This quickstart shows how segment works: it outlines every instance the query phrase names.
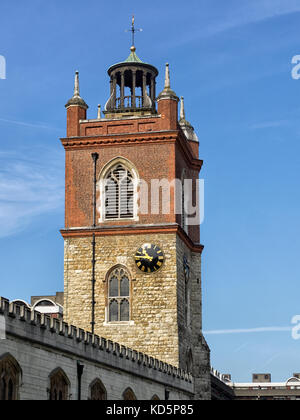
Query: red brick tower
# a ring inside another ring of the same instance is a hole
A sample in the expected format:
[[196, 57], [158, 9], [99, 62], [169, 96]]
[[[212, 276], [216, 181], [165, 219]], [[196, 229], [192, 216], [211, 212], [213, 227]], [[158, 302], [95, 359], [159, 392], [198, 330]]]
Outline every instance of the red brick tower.
[[[156, 79], [158, 72], [156, 68], [141, 61], [136, 54], [136, 50], [133, 46], [128, 59], [111, 67], [108, 71], [110, 78], [110, 97], [105, 107], [103, 119], [99, 111], [97, 119], [87, 119], [86, 112], [88, 107], [79, 94], [78, 72], [76, 73], [74, 97], [67, 103], [67, 137], [62, 139], [66, 154], [66, 195], [65, 228], [62, 232], [65, 242], [65, 293], [64, 312], [66, 321], [84, 329], [92, 330], [97, 334], [192, 372], [195, 378], [195, 390], [197, 398], [210, 398], [210, 379], [209, 350], [202, 335], [201, 256], [203, 248], [200, 244], [200, 224], [189, 225], [187, 214], [179, 214], [176, 198], [180, 192], [182, 210], [185, 200], [195, 202], [196, 184], [202, 164], [198, 154], [199, 143], [193, 128], [185, 119], [184, 104], [182, 99], [180, 117], [178, 122], [178, 97], [170, 88], [169, 64], [166, 68], [165, 87], [156, 99]], [[164, 199], [168, 191], [163, 189], [159, 195], [153, 186], [162, 181], [163, 188], [170, 182], [170, 211], [163, 211], [163, 205], [157, 206], [159, 198]], [[187, 178], [192, 180], [193, 190], [188, 197], [174, 180], [178, 180], [182, 186]], [[146, 193], [141, 194], [142, 186], [146, 187]]]

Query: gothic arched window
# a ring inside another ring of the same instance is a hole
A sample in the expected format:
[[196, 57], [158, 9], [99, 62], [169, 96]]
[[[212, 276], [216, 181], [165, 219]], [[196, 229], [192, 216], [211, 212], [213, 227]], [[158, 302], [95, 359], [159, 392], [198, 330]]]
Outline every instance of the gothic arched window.
[[125, 267], [118, 266], [109, 273], [108, 280], [108, 322], [126, 322], [130, 321], [130, 276], [128, 272]]
[[105, 220], [120, 219], [129, 219], [135, 217], [135, 192], [134, 177], [130, 170], [126, 168], [123, 164], [119, 163], [110, 170], [105, 179], [105, 183], [104, 187], [105, 191], [104, 196], [104, 204]]
[[21, 370], [16, 360], [10, 355], [7, 355], [0, 359], [0, 400], [4, 401], [17, 400], [18, 398], [18, 392], [20, 381]]
[[60, 369], [56, 369], [50, 376], [50, 394], [49, 399], [52, 400], [68, 400], [69, 398], [69, 386], [70, 384], [68, 379], [64, 372]]
[[123, 396], [123, 400], [137, 400], [137, 399], [132, 389], [130, 388], [128, 388], [124, 391]]
[[90, 399], [93, 400], [99, 401], [100, 400], [106, 400], [107, 398], [107, 393], [105, 388], [101, 381], [98, 379], [97, 379], [91, 384], [90, 389], [90, 395], [91, 395]]

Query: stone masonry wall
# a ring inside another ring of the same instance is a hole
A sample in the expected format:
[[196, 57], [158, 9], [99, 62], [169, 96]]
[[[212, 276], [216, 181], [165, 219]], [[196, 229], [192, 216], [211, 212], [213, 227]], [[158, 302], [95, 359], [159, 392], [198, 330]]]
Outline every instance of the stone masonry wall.
[[[195, 393], [196, 399], [211, 399], [210, 364], [210, 352], [208, 347], [202, 334], [202, 287], [201, 264], [201, 254], [192, 252], [183, 242], [178, 236], [177, 238], [177, 253], [178, 305], [179, 350], [180, 368], [184, 369], [188, 369], [187, 364], [190, 351], [192, 355], [192, 365], [191, 372], [195, 379]], [[190, 272], [188, 286], [190, 291], [189, 306], [189, 314], [190, 321], [186, 323], [185, 314], [185, 281], [183, 260], [185, 255], [189, 264]]]
[[[106, 338], [150, 355], [175, 366], [179, 366], [179, 345], [177, 315], [177, 287], [176, 234], [162, 234], [138, 235], [122, 235], [96, 237], [96, 280], [95, 333]], [[86, 330], [91, 330], [91, 293], [92, 285], [91, 281], [92, 237], [82, 238], [65, 238], [65, 290], [64, 319], [69, 323]], [[106, 319], [107, 289], [106, 276], [108, 271], [117, 264], [125, 265], [131, 274], [132, 282], [132, 291], [131, 304], [132, 312], [131, 323], [107, 324]], [[137, 269], [133, 258], [137, 249], [144, 243], [152, 243], [161, 247], [165, 256], [165, 262], [161, 270], [151, 275], [144, 274]]]

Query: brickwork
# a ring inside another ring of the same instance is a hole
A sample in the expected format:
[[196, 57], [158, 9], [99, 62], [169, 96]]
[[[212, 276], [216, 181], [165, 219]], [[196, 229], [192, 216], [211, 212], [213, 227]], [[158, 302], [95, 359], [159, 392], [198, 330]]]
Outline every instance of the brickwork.
[[[188, 362], [192, 360], [190, 367], [195, 378], [195, 395], [197, 399], [210, 399], [210, 382], [209, 349], [202, 335], [201, 257], [200, 232], [199, 225], [188, 227], [186, 233], [180, 228], [181, 216], [174, 213], [174, 187], [171, 191], [171, 211], [166, 215], [160, 210], [158, 214], [150, 213], [151, 197], [149, 188], [149, 211], [147, 215], [140, 213], [132, 220], [105, 221], [101, 214], [99, 181], [101, 174], [110, 162], [118, 158], [126, 159], [135, 169], [138, 178], [145, 181], [150, 186], [152, 180], [193, 179], [193, 205], [196, 197], [196, 182], [203, 163], [199, 158], [198, 144], [188, 140], [178, 122], [178, 98], [170, 88], [167, 66], [165, 89], [157, 98], [157, 112], [151, 107], [151, 115], [142, 116], [140, 112], [121, 113], [122, 109], [105, 114], [107, 118], [92, 120], [82, 119], [71, 107], [67, 108], [67, 138], [61, 139], [66, 152], [66, 205], [65, 228], [62, 232], [65, 242], [65, 277], [64, 314], [67, 321], [81, 328], [90, 330], [92, 317], [92, 252], [91, 235], [96, 234], [96, 249], [95, 332], [109, 339], [128, 346], [181, 368], [189, 366]], [[108, 297], [107, 284], [107, 273], [118, 264], [124, 266], [131, 273], [131, 317], [129, 323], [112, 325], [107, 318]], [[161, 247], [165, 255], [165, 262], [162, 269], [154, 274], [148, 276], [137, 269], [133, 258], [136, 251], [144, 243], [152, 243]], [[93, 177], [95, 177], [91, 153], [99, 153], [96, 169], [96, 176], [98, 180], [96, 226], [92, 227]], [[183, 265], [184, 256], [188, 261], [191, 268], [189, 285], [190, 291], [189, 305], [190, 323], [186, 325], [185, 312], [186, 292]]]
[[[191, 179], [197, 180], [202, 162], [194, 158], [187, 142], [177, 137], [177, 132], [167, 134], [160, 133], [155, 137], [147, 135], [147, 140], [143, 137], [132, 138], [132, 134], [126, 136], [126, 141], [122, 142], [123, 138], [101, 138], [85, 139], [89, 144], [83, 146], [82, 139], [72, 139], [62, 140], [66, 150], [66, 199], [65, 226], [69, 228], [90, 226], [92, 222], [92, 211], [91, 207], [93, 188], [93, 168], [91, 154], [95, 152], [99, 152], [99, 159], [97, 163], [97, 174], [98, 180], [103, 167], [115, 157], [123, 157], [134, 164], [139, 174], [139, 178], [145, 181], [149, 187], [149, 214], [140, 216], [139, 220], [141, 224], [153, 224], [179, 222], [181, 216], [175, 215], [173, 210], [170, 214], [161, 214], [154, 215], [150, 213], [151, 200], [150, 189], [152, 179], [172, 181], [176, 178], [181, 179], [183, 168], [188, 168], [187, 175]], [[190, 235], [195, 243], [199, 243], [199, 226], [190, 228]], [[171, 206], [174, 201], [174, 190], [171, 190]], [[127, 222], [117, 222], [121, 225]], [[100, 218], [99, 211], [96, 217]]]

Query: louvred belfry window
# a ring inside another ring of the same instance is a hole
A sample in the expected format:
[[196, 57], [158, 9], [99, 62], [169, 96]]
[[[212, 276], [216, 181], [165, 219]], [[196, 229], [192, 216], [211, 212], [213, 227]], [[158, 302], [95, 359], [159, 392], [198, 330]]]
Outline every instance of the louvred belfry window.
[[119, 164], [110, 171], [105, 181], [105, 218], [106, 220], [134, 218], [134, 186], [133, 177], [130, 171], [120, 164]]

